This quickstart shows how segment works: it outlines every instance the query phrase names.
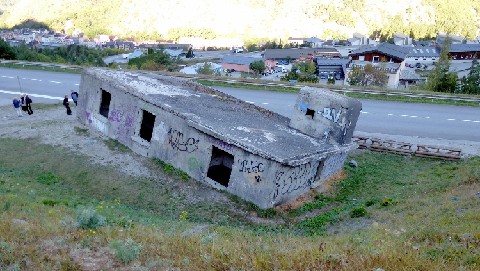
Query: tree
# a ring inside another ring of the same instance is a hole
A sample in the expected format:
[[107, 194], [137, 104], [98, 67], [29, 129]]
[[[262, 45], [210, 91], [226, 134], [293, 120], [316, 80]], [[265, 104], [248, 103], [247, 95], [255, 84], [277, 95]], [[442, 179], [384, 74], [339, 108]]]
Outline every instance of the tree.
[[370, 64], [366, 64], [363, 68], [359, 66], [354, 66], [350, 72], [348, 76], [348, 80], [350, 85], [357, 86], [375, 86], [382, 87], [386, 85], [388, 81], [388, 76], [386, 71], [379, 66], [376, 67]]
[[1, 38], [0, 39], [0, 59], [11, 60], [16, 59], [16, 55], [15, 52], [9, 44]]
[[439, 61], [435, 65], [435, 69], [430, 72], [428, 76], [427, 86], [428, 90], [438, 92], [447, 92], [451, 93], [455, 92], [457, 83], [457, 75], [454, 73], [449, 73], [450, 64], [450, 60], [448, 56], [448, 53], [450, 49], [450, 40], [451, 39], [447, 38], [444, 43], [442, 47], [440, 56]]
[[457, 88], [457, 92], [465, 94], [480, 94], [480, 66], [477, 60], [473, 59], [471, 67], [468, 76], [462, 78], [459, 88]]
[[257, 76], [265, 70], [265, 64], [263, 60], [258, 60], [250, 63], [249, 67], [255, 74], [255, 76]]
[[207, 75], [212, 75], [216, 72], [212, 69], [212, 65], [210, 63], [206, 62], [203, 66], [201, 66], [198, 68], [196, 70], [198, 74]]

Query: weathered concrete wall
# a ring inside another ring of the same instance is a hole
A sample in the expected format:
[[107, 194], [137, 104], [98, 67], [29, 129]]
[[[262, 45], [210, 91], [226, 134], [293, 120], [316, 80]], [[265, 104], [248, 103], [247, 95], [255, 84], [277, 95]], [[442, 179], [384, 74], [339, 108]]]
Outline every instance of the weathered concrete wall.
[[[133, 96], [117, 86], [94, 77], [83, 74], [80, 88], [82, 92], [77, 118], [84, 124], [127, 146], [137, 153], [145, 156], [158, 158], [186, 172], [193, 178], [218, 189], [225, 190], [257, 205], [262, 208], [268, 208], [293, 199], [309, 190], [314, 182], [319, 162], [316, 161], [294, 167], [282, 165], [277, 162], [255, 155], [228, 143], [199, 131], [191, 126], [180, 116]], [[228, 187], [206, 176], [212, 159], [212, 151], [214, 147], [234, 156]], [[149, 142], [140, 137], [139, 133], [144, 110], [156, 115], [151, 141]], [[102, 89], [110, 93], [111, 97], [108, 119], [99, 113]]]
[[342, 145], [351, 143], [353, 132], [361, 110], [361, 103], [357, 100], [322, 89], [307, 87], [301, 89], [295, 105], [295, 110], [290, 122], [290, 126], [299, 130], [306, 134], [317, 138], [321, 138], [333, 144]]

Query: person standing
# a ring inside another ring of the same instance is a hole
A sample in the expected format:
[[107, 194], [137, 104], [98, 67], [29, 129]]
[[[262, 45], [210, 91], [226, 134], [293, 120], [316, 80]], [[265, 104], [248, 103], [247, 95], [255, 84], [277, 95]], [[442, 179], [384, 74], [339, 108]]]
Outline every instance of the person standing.
[[22, 117], [23, 116], [20, 109], [21, 103], [21, 101], [15, 97], [13, 99], [13, 105], [16, 110], [17, 114], [18, 117]]
[[25, 99], [26, 94], [22, 94], [20, 98], [21, 106], [21, 107], [23, 111], [27, 111], [26, 97]]
[[73, 90], [71, 90], [71, 95], [72, 99], [76, 106], [77, 106], [78, 96], [78, 92], [77, 92]]
[[27, 109], [28, 114], [31, 115], [33, 114], [33, 111], [31, 107], [32, 101], [30, 97], [26, 94], [25, 95], [25, 102]]
[[72, 112], [69, 105], [69, 100], [68, 95], [65, 95], [65, 97], [63, 101], [63, 105], [65, 106], [67, 111], [67, 115], [72, 115]]

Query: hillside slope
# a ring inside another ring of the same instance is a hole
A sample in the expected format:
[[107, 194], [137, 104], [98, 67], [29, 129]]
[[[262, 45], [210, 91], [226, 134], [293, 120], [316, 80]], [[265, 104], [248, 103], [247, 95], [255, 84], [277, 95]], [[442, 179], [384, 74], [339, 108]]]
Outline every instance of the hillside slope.
[[176, 39], [181, 36], [228, 37], [239, 37], [247, 39], [260, 38], [279, 38], [313, 36], [324, 38], [349, 38], [355, 31], [369, 35], [375, 33], [383, 38], [389, 38], [396, 31], [412, 35], [417, 38], [433, 36], [437, 32], [446, 32], [473, 38], [480, 34], [480, 1], [472, 0], [307, 0], [300, 1], [292, 0], [232, 0], [228, 1], [218, 0], [185, 1], [167, 0], [134, 1], [130, 0], [85, 0], [81, 1], [71, 0], [0, 0], [0, 27], [11, 28], [29, 19], [44, 23], [56, 30], [63, 30], [69, 34], [76, 29], [85, 33], [90, 37], [99, 34], [113, 33], [123, 37], [154, 38], [171, 38]]

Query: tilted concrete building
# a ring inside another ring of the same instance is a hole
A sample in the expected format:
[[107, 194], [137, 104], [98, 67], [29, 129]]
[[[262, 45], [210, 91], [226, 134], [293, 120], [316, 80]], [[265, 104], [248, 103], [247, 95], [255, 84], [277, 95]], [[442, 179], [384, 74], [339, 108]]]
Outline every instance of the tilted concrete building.
[[104, 69], [88, 69], [82, 74], [77, 114], [80, 122], [120, 142], [141, 155], [158, 158], [184, 171], [194, 179], [236, 195], [263, 208], [269, 208], [291, 200], [319, 185], [341, 169], [349, 151], [356, 147], [350, 140], [362, 106], [358, 101], [320, 89], [304, 88], [298, 97], [294, 116], [290, 119], [188, 80], [150, 73], [117, 71]]

